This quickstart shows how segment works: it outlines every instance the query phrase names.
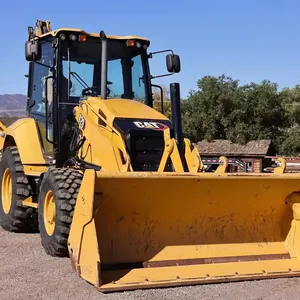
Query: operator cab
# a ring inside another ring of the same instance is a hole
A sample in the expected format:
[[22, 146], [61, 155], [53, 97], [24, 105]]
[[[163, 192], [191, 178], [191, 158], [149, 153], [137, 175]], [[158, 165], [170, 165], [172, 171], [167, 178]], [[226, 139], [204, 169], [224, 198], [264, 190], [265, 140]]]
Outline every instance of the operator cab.
[[[33, 28], [29, 26], [29, 35], [25, 50], [26, 61], [30, 61], [28, 89], [28, 112], [36, 121], [40, 132], [41, 140], [45, 155], [56, 161], [56, 165], [62, 165], [70, 153], [69, 145], [74, 137], [77, 124], [73, 114], [74, 107], [78, 105], [82, 98], [90, 96], [99, 97], [103, 99], [132, 99], [153, 107], [152, 86], [151, 79], [157, 78], [150, 75], [148, 60], [154, 53], [148, 55], [147, 50], [150, 43], [146, 38], [128, 36], [124, 37], [106, 36], [103, 31], [99, 34], [87, 33], [79, 29], [61, 29], [52, 31], [48, 22], [37, 24], [36, 33], [33, 32]], [[173, 54], [167, 56], [167, 70], [173, 74], [180, 71], [180, 64], [179, 57]]]

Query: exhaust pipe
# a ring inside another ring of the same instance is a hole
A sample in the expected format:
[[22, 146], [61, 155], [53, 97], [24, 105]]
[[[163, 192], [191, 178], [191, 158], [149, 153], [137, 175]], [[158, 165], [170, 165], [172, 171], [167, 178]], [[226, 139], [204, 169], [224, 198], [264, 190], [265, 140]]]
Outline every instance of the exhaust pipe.
[[180, 94], [180, 87], [179, 83], [171, 83], [170, 86], [170, 95], [172, 114], [172, 121], [174, 133], [174, 135], [178, 148], [182, 161], [185, 172], [189, 171], [188, 170], [187, 165], [185, 159], [184, 150], [184, 141], [182, 127], [181, 109]]
[[100, 38], [102, 41], [102, 49], [101, 68], [101, 97], [102, 99], [106, 99], [107, 97], [107, 37], [104, 31], [101, 31], [100, 34]]

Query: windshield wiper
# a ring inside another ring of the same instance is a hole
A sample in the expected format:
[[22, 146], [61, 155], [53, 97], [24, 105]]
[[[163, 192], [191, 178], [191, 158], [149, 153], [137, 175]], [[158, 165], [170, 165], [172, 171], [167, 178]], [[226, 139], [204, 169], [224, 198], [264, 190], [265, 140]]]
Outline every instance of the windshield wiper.
[[70, 75], [73, 75], [76, 80], [81, 84], [83, 88], [90, 88], [86, 82], [75, 72], [71, 71], [73, 72], [70, 72]]
[[[76, 80], [81, 84], [83, 88], [82, 93], [82, 95], [90, 95], [94, 94], [94, 88], [93, 86], [89, 86], [76, 72], [70, 72], [70, 75], [73, 75]], [[98, 94], [97, 92], [96, 94]]]

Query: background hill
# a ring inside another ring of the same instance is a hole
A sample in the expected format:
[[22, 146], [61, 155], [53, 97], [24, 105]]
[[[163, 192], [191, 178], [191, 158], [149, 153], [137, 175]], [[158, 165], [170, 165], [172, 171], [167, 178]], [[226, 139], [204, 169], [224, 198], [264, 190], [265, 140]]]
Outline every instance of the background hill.
[[19, 94], [7, 94], [1, 95], [0, 93], [0, 118], [3, 117], [19, 117], [24, 115], [25, 113], [27, 97], [25, 95]]

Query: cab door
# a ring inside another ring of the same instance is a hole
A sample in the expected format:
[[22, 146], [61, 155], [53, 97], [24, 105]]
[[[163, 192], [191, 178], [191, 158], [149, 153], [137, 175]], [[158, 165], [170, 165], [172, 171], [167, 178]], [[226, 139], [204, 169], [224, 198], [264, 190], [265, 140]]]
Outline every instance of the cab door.
[[[29, 72], [28, 93], [28, 109], [29, 115], [35, 119], [39, 133], [42, 148], [45, 158], [54, 159], [53, 138], [53, 127], [51, 123], [51, 110], [54, 98], [53, 89], [53, 84], [55, 76], [52, 68], [54, 65], [54, 53], [55, 49], [52, 45], [52, 40], [50, 39], [41, 44], [42, 53], [41, 60], [34, 62], [30, 62]], [[48, 129], [46, 133], [46, 116], [48, 119], [47, 125]], [[48, 104], [46, 108], [46, 99]], [[46, 115], [46, 109], [47, 110], [47, 117]]]

